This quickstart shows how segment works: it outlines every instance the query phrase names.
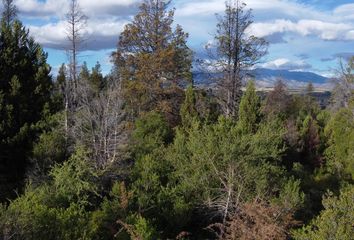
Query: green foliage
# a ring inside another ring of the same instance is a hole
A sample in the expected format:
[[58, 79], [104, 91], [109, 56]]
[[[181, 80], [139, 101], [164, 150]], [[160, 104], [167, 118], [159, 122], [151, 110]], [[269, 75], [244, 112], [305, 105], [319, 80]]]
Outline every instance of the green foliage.
[[[5, 21], [6, 16], [3, 16], [0, 32], [0, 139], [0, 172], [4, 177], [6, 184], [1, 179], [0, 186], [0, 200], [9, 197], [8, 192], [4, 191], [4, 187], [14, 184], [19, 187], [24, 175], [32, 148], [32, 144], [35, 139], [38, 132], [30, 126], [41, 120], [44, 108], [50, 106], [52, 84], [50, 74], [50, 67], [46, 62], [47, 56], [41, 47], [29, 35], [28, 30], [24, 27], [20, 21], [14, 19], [10, 16], [11, 21]], [[9, 191], [13, 192], [14, 188]]]
[[135, 128], [132, 136], [133, 140], [133, 154], [136, 160], [148, 153], [170, 141], [172, 132], [168, 124], [165, 119], [160, 113], [154, 112], [150, 112], [144, 114], [136, 120], [135, 124]]
[[89, 70], [86, 62], [84, 62], [81, 67], [80, 73], [79, 76], [80, 81], [89, 81], [90, 76], [90, 72]]
[[128, 232], [132, 240], [133, 239], [150, 240], [157, 239], [156, 236], [157, 235], [156, 231], [149, 221], [139, 215], [135, 214], [128, 217], [127, 220], [131, 225], [131, 227]]
[[[146, 111], [157, 110], [178, 115], [180, 105], [179, 94], [182, 90], [180, 86], [185, 83], [191, 81], [192, 52], [187, 45], [188, 34], [184, 32], [180, 25], [173, 26], [174, 16], [174, 9], [169, 9], [170, 1], [162, 0], [158, 1], [152, 0], [142, 1], [139, 11], [131, 23], [127, 24], [118, 41], [117, 50], [114, 55], [114, 61], [122, 80], [122, 86], [129, 109], [136, 113], [140, 113]], [[132, 54], [125, 54], [128, 52]]]
[[301, 148], [302, 148], [303, 155], [305, 164], [312, 167], [312, 168], [319, 167], [321, 166], [321, 162], [320, 147], [321, 141], [319, 131], [319, 127], [317, 121], [310, 116], [307, 116], [303, 122], [303, 123], [300, 134], [301, 134], [302, 144]]
[[294, 212], [298, 210], [303, 206], [305, 198], [305, 195], [301, 190], [300, 180], [295, 180], [294, 178], [290, 178], [284, 185], [280, 192], [279, 196], [275, 201], [278, 205], [282, 207], [283, 211], [288, 212]]
[[73, 202], [79, 202], [85, 204], [89, 203], [90, 197], [97, 196], [97, 186], [95, 183], [97, 180], [97, 176], [94, 169], [92, 165], [88, 159], [88, 154], [83, 148], [78, 148], [73, 156], [67, 161], [60, 165], [56, 166], [51, 170], [50, 175], [53, 179], [52, 187], [56, 194], [57, 200], [60, 201], [55, 204], [60, 205], [64, 205]]
[[158, 149], [138, 160], [135, 166], [136, 179], [133, 185], [137, 198], [138, 205], [147, 211], [145, 216], [149, 216], [153, 219], [165, 219], [157, 225], [163, 226], [166, 232], [171, 234], [175, 231], [181, 230], [194, 218], [191, 214], [192, 208], [205, 207], [215, 210], [211, 201], [222, 202], [227, 196], [227, 191], [221, 186], [231, 185], [233, 203], [239, 197], [242, 202], [250, 201], [256, 197], [272, 199], [277, 196], [277, 192], [283, 188], [282, 183], [284, 179], [284, 170], [281, 165], [281, 156], [284, 150], [282, 140], [284, 131], [277, 122], [271, 122], [261, 125], [255, 135], [243, 135], [239, 134], [237, 125], [229, 119], [221, 118], [218, 123], [210, 125], [204, 125], [195, 120], [191, 127], [186, 131], [177, 130], [176, 136], [172, 145]]
[[[90, 235], [91, 239], [113, 239], [115, 234], [123, 227], [118, 225], [117, 221], [121, 220], [126, 218], [128, 213], [128, 205], [132, 194], [129, 191], [128, 193], [124, 183], [115, 183], [113, 186], [109, 196], [105, 197], [102, 202], [99, 209], [93, 212], [91, 218], [90, 223]], [[123, 232], [118, 235], [118, 239], [123, 239]]]
[[89, 230], [88, 225], [90, 215], [87, 210], [97, 195], [97, 183], [96, 175], [86, 158], [87, 154], [82, 149], [78, 149], [76, 153], [66, 162], [61, 165], [56, 165], [51, 172], [52, 181], [37, 187], [28, 185], [24, 194], [15, 200], [11, 202], [5, 213], [6, 216], [4, 238], [11, 236], [15, 239], [88, 239]]
[[54, 81], [53, 94], [53, 102], [57, 105], [57, 109], [62, 110], [65, 106], [65, 95], [68, 89], [67, 88], [67, 72], [66, 65], [63, 63], [60, 67], [58, 71], [58, 73], [55, 83]]
[[354, 189], [353, 185], [351, 185], [342, 190], [339, 197], [334, 196], [330, 193], [324, 198], [323, 203], [325, 210], [322, 211], [318, 217], [307, 226], [300, 230], [294, 232], [294, 238], [300, 240], [318, 240], [327, 239], [346, 240], [351, 239], [354, 235], [354, 230], [352, 225], [354, 221], [354, 207], [353, 203], [354, 197]]
[[44, 121], [41, 121], [36, 124], [36, 128], [42, 129], [42, 133], [39, 137], [38, 141], [34, 143], [29, 174], [35, 178], [40, 177], [38, 178], [44, 177], [48, 174], [50, 170], [56, 163], [60, 163], [67, 159], [67, 140], [65, 137], [65, 133], [62, 124], [64, 120], [63, 117], [63, 113], [59, 113], [57, 114], [48, 116]]
[[92, 88], [95, 92], [98, 92], [102, 90], [105, 86], [104, 78], [102, 74], [101, 66], [99, 62], [97, 62], [95, 66], [92, 69], [91, 74], [89, 78], [90, 83]]
[[343, 108], [336, 113], [331, 119], [325, 129], [325, 133], [328, 138], [328, 147], [325, 152], [329, 169], [333, 172], [339, 175], [343, 179], [354, 179], [354, 117], [353, 108]]
[[192, 125], [192, 122], [198, 118], [198, 113], [196, 109], [196, 98], [194, 90], [192, 85], [189, 85], [185, 93], [185, 99], [181, 107], [180, 113], [183, 127], [188, 128]]
[[241, 100], [239, 108], [238, 123], [238, 127], [240, 131], [244, 134], [256, 133], [258, 125], [260, 121], [260, 108], [261, 106], [260, 97], [257, 95], [254, 82], [253, 81], [249, 81], [246, 91], [242, 97]]
[[[181, 27], [173, 24], [174, 10], [168, 10], [170, 1], [145, 0], [132, 22], [126, 26], [119, 39], [117, 50], [114, 54], [115, 68], [109, 79], [112, 83], [119, 80], [119, 87], [108, 86], [99, 62], [90, 70], [84, 62], [79, 77], [81, 94], [72, 96], [65, 65], [61, 66], [55, 83], [51, 82], [50, 69], [46, 62], [47, 56], [17, 19], [13, 0], [6, 0], [7, 7], [1, 20], [0, 41], [0, 201], [22, 187], [19, 183], [27, 172], [27, 183], [24, 192], [0, 207], [0, 239], [50, 239], [57, 240], [120, 239], [124, 240], [179, 239], [190, 236], [194, 239], [216, 239], [208, 233], [213, 229], [225, 230], [220, 238], [227, 236], [259, 236], [280, 239], [288, 235], [295, 216], [304, 223], [303, 228], [293, 232], [294, 239], [350, 239], [353, 235], [354, 123], [354, 102], [349, 102], [350, 90], [342, 102], [345, 107], [334, 113], [322, 111], [312, 97], [313, 87], [310, 83], [305, 92], [299, 95], [291, 95], [280, 80], [262, 103], [256, 91], [255, 83], [251, 80], [238, 106], [242, 75], [230, 68], [239, 66], [233, 56], [241, 52], [228, 43], [235, 35], [226, 28], [240, 16], [250, 17], [242, 4], [237, 9], [227, 3], [226, 17], [221, 17], [218, 32], [220, 63], [225, 64], [225, 56], [230, 59], [224, 85], [234, 89], [219, 89], [228, 98], [222, 100], [227, 106], [219, 106], [213, 92], [189, 87], [184, 92], [182, 87], [191, 80], [192, 54], [186, 43], [188, 36]], [[94, 117], [91, 113], [101, 108], [107, 112], [106, 97], [118, 106], [124, 101], [124, 113], [133, 118], [134, 126], [132, 134], [125, 135], [125, 129], [109, 129], [124, 116], [109, 113]], [[125, 148], [127, 135], [130, 137], [128, 161], [115, 161], [98, 171], [89, 155], [110, 157], [110, 152]], [[66, 119], [61, 112], [69, 98], [75, 98], [73, 104], [86, 105], [74, 114], [74, 119]], [[342, 79], [352, 83], [354, 57], [344, 69]], [[70, 137], [86, 131], [88, 126], [103, 130], [95, 137]], [[89, 139], [97, 148], [94, 155], [82, 147], [70, 145], [79, 141], [85, 143]], [[251, 37], [251, 45], [262, 47], [257, 57], [263, 55], [264, 40]], [[85, 122], [71, 129], [64, 129], [65, 120], [76, 120]], [[251, 52], [243, 61], [249, 66], [254, 65]], [[220, 117], [221, 108], [232, 118]], [[239, 24], [249, 27], [249, 22], [244, 21]], [[234, 84], [228, 84], [232, 79], [237, 80]]]

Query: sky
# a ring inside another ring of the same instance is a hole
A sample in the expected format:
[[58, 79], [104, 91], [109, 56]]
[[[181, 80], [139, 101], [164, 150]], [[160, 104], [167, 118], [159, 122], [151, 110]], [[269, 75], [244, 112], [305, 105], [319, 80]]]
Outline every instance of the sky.
[[[257, 67], [297, 71], [310, 71], [326, 76], [332, 76], [339, 63], [339, 59], [345, 59], [354, 54], [354, 0], [245, 0], [247, 7], [253, 9], [254, 23], [249, 31], [254, 35], [265, 38], [269, 43], [268, 54]], [[104, 73], [108, 73], [111, 68], [110, 56], [116, 45], [120, 32], [124, 29], [124, 25], [130, 22], [138, 10], [141, 0], [78, 0], [83, 11], [88, 17], [87, 26], [84, 33], [85, 42], [80, 57], [81, 62], [86, 61], [91, 68], [98, 60], [100, 62]], [[48, 55], [48, 62], [52, 66], [54, 75], [61, 63], [67, 62], [67, 56], [65, 50], [68, 43], [65, 33], [65, 15], [68, 10], [69, 0], [14, 0], [20, 12], [19, 18], [29, 30], [31, 35], [43, 46]], [[175, 7], [175, 23], [180, 24], [189, 35], [188, 44], [195, 53], [195, 58], [203, 58], [205, 44], [212, 41], [217, 21], [216, 14], [222, 14], [225, 8], [224, 0], [172, 0], [171, 7]]]

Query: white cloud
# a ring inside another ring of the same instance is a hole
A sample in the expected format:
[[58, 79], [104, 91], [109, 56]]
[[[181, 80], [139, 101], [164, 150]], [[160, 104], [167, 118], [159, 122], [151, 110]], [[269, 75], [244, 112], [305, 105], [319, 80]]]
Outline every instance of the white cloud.
[[295, 22], [288, 20], [283, 19], [279, 19], [271, 22], [261, 23], [256, 23], [251, 26], [250, 32], [255, 35], [259, 37], [265, 37], [277, 33], [285, 33], [289, 32], [296, 33], [300, 35], [305, 36], [313, 35], [317, 36], [323, 40], [349, 40], [351, 31], [354, 31], [354, 27], [350, 24], [342, 23], [335, 23], [325, 22], [317, 20], [308, 20], [306, 19]]
[[50, 17], [54, 15], [59, 16], [60, 16], [64, 15], [67, 10], [68, 6], [68, 1], [62, 0], [47, 0], [43, 2], [36, 0], [16, 0], [15, 3], [19, 10], [22, 15], [35, 18], [38, 17]]
[[[86, 50], [97, 50], [110, 48], [114, 48], [119, 34], [122, 30], [124, 26], [127, 22], [123, 20], [119, 21], [113, 21], [109, 22], [103, 21], [94, 21], [90, 20], [89, 24], [83, 33], [83, 37], [84, 41], [83, 46]], [[61, 22], [47, 24], [39, 27], [37, 26], [31, 26], [29, 27], [31, 35], [40, 43], [47, 47], [58, 49], [65, 49], [68, 43], [67, 39], [66, 30], [67, 26], [65, 21], [59, 21]]]
[[301, 70], [310, 69], [312, 66], [303, 60], [292, 61], [286, 58], [281, 58], [261, 64], [259, 67], [277, 70], [290, 70], [294, 71]]
[[[317, 58], [325, 57], [325, 53], [318, 54], [321, 43], [328, 44], [325, 41], [345, 41], [354, 40], [354, 4], [341, 5], [332, 11], [322, 11], [307, 4], [301, 4], [296, 0], [245, 0], [249, 7], [254, 9], [255, 22], [251, 32], [258, 36], [264, 37], [272, 43], [282, 43], [270, 50], [270, 55], [275, 50], [277, 56], [295, 55], [297, 50], [291, 49], [292, 44], [299, 46], [299, 42], [304, 42], [302, 50], [311, 55], [315, 54]], [[79, 0], [82, 9], [89, 18], [85, 36], [88, 40], [85, 45], [86, 50], [99, 50], [115, 47], [119, 34], [125, 25], [137, 11], [137, 5], [143, 0]], [[15, 0], [24, 19], [33, 18], [28, 21], [34, 25], [29, 26], [32, 35], [42, 44], [46, 47], [58, 49], [64, 49], [67, 43], [64, 18], [68, 8], [68, 0]], [[190, 33], [190, 44], [196, 52], [200, 52], [207, 40], [211, 38], [211, 34], [215, 32], [216, 20], [214, 13], [223, 13], [225, 0], [175, 0], [171, 2], [176, 8], [176, 17], [175, 22], [181, 24], [185, 31]], [[283, 58], [266, 63], [271, 67], [281, 69], [307, 69], [310, 65], [300, 61], [293, 61]], [[333, 52], [350, 51], [347, 49], [340, 49], [345, 43], [338, 42], [329, 49]], [[320, 41], [306, 38], [308, 36], [316, 37], [324, 41]], [[295, 34], [304, 38], [291, 38]], [[271, 48], [276, 45], [271, 44]], [[285, 47], [286, 49], [278, 50]]]
[[[122, 31], [124, 26], [137, 10], [137, 3], [140, 0], [101, 0], [97, 1], [89, 0], [79, 0], [79, 4], [83, 11], [88, 17], [87, 27], [84, 33], [84, 39], [88, 39], [83, 46], [85, 50], [95, 50], [115, 48], [119, 33]], [[69, 5], [69, 0], [48, 0], [44, 1], [34, 0], [15, 0], [20, 12], [20, 15], [26, 18], [37, 19], [41, 22], [48, 22], [45, 24], [28, 25], [31, 35], [40, 43], [46, 47], [57, 49], [65, 49], [68, 43], [66, 33], [66, 27], [65, 16], [68, 11]]]
[[[79, 5], [85, 12], [89, 17], [95, 18], [99, 16], [106, 16], [111, 15], [120, 16], [124, 17], [131, 14], [137, 10], [137, 4], [141, 1], [137, 0], [78, 0]], [[18, 7], [20, 11], [24, 16], [35, 17], [42, 17], [46, 18], [51, 17], [54, 15], [60, 18], [63, 18], [68, 10], [69, 6], [69, 0], [47, 0], [43, 1], [35, 0], [16, 0], [15, 3]]]
[[338, 7], [334, 10], [334, 14], [342, 17], [342, 18], [350, 20], [354, 20], [354, 3], [350, 4], [345, 4]]

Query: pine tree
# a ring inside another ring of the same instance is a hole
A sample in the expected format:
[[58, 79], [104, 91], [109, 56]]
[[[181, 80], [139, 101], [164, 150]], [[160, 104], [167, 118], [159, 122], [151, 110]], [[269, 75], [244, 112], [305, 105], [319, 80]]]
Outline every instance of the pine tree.
[[194, 120], [196, 120], [198, 116], [198, 113], [196, 109], [196, 98], [194, 90], [192, 85], [189, 85], [186, 91], [185, 95], [185, 99], [181, 107], [180, 113], [183, 127], [187, 128], [191, 127], [192, 124]]
[[316, 120], [311, 117], [312, 116], [307, 116], [304, 121], [303, 123], [302, 130], [301, 135], [302, 133], [302, 142], [303, 144], [302, 149], [304, 156], [305, 160], [308, 160], [305, 164], [309, 165], [313, 168], [320, 167], [322, 162], [321, 161], [320, 153], [319, 152], [320, 143], [319, 127]]
[[65, 107], [65, 103], [66, 81], [66, 77], [67, 71], [66, 73], [66, 68], [65, 64], [62, 64], [58, 71], [58, 74], [56, 78], [56, 82], [54, 84], [54, 97], [59, 106], [58, 108], [60, 109], [64, 109]]
[[284, 82], [280, 79], [275, 83], [274, 89], [267, 95], [265, 102], [265, 106], [263, 107], [263, 111], [268, 117], [273, 118], [277, 116], [282, 118], [286, 117], [288, 113], [291, 100], [287, 90], [287, 87]]
[[[0, 175], [5, 174], [6, 186], [17, 185], [23, 177], [28, 163], [28, 155], [31, 151], [32, 143], [36, 135], [32, 125], [39, 121], [42, 117], [42, 112], [48, 105], [52, 83], [50, 75], [50, 67], [46, 62], [47, 56], [42, 49], [29, 35], [28, 31], [16, 17], [12, 9], [16, 9], [11, 1], [5, 1], [11, 5], [6, 8], [1, 20], [0, 39]], [[0, 189], [1, 198], [6, 197], [6, 190]], [[0, 188], [4, 187], [3, 179], [0, 178]], [[8, 190], [13, 192], [13, 188]]]
[[173, 30], [174, 10], [168, 10], [170, 1], [160, 0], [145, 0], [140, 7], [140, 11], [135, 17], [133, 22], [127, 25], [119, 38], [117, 51], [115, 53], [115, 64], [121, 78], [127, 102], [134, 113], [139, 113], [152, 110], [158, 110], [178, 116], [179, 106], [181, 99], [175, 99], [182, 94], [181, 84], [191, 79], [191, 52], [186, 43], [188, 36], [178, 24]]
[[14, 5], [14, 0], [2, 0], [3, 4], [3, 9], [4, 9], [2, 14], [4, 23], [9, 26], [16, 18], [17, 16], [18, 10], [15, 4]]
[[97, 62], [95, 66], [92, 69], [91, 74], [89, 79], [90, 83], [90, 84], [92, 88], [95, 92], [98, 92], [103, 89], [105, 84], [104, 82], [104, 78], [102, 74], [101, 66], [99, 62]]
[[241, 88], [248, 69], [256, 64], [267, 52], [267, 43], [263, 38], [259, 38], [252, 35], [247, 34], [253, 22], [252, 10], [246, 8], [246, 4], [239, 0], [228, 0], [225, 4], [225, 11], [224, 15], [218, 17], [217, 31], [214, 37], [215, 43], [207, 46], [208, 56], [212, 59], [211, 64], [206, 64], [217, 73], [217, 80], [220, 87], [220, 98], [224, 113], [227, 117], [237, 118], [238, 109], [242, 93]]
[[82, 64], [79, 76], [79, 81], [89, 81], [90, 76], [90, 72], [87, 65], [87, 62], [83, 62], [83, 64]]
[[257, 130], [258, 125], [260, 121], [260, 105], [261, 107], [260, 97], [257, 95], [254, 82], [250, 81], [247, 86], [246, 92], [245, 93], [241, 99], [239, 110], [239, 114], [238, 127], [241, 132], [245, 134], [248, 134], [255, 133]]

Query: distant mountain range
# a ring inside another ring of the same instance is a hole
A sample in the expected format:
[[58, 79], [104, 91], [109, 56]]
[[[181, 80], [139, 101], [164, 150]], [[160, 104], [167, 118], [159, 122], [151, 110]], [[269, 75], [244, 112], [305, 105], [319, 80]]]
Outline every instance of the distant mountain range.
[[[283, 70], [276, 70], [261, 68], [256, 69], [252, 70], [248, 73], [255, 78], [257, 87], [266, 88], [273, 87], [275, 82], [279, 79], [281, 79], [286, 83], [289, 88], [302, 88], [307, 86], [310, 82], [314, 84], [315, 88], [327, 89], [331, 89], [331, 84], [329, 83], [329, 79], [325, 77], [312, 72], [306, 72]], [[211, 87], [215, 86], [215, 82], [210, 79], [210, 75], [204, 73], [198, 72], [194, 72], [194, 78], [195, 84], [204, 87]], [[215, 73], [213, 77], [218, 76]]]

